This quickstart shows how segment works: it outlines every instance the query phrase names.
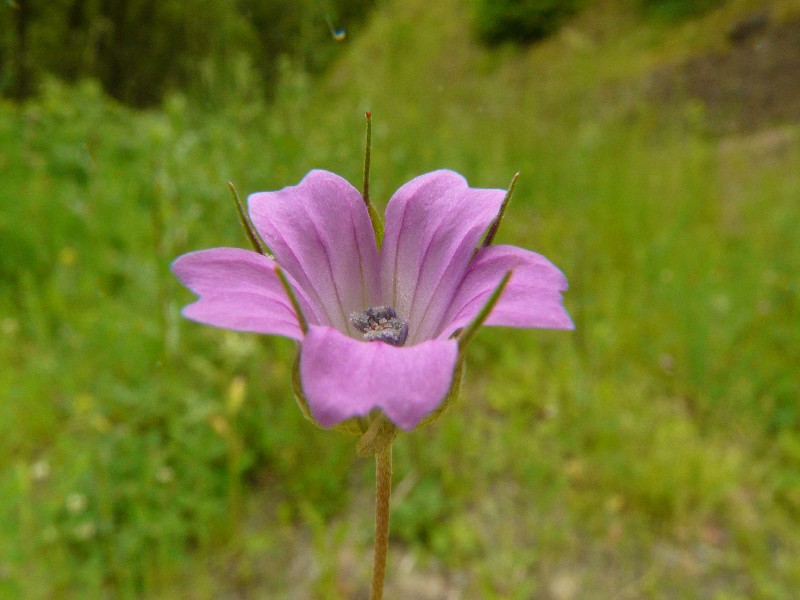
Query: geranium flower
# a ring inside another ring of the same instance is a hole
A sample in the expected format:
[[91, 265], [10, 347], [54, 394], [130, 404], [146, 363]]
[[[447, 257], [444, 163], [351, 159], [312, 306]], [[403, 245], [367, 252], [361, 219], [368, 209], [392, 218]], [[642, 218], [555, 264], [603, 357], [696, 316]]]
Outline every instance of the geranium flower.
[[187, 318], [217, 327], [289, 337], [299, 342], [299, 381], [302, 400], [314, 420], [323, 427], [332, 427], [380, 409], [393, 424], [407, 431], [416, 427], [441, 406], [459, 375], [465, 340], [457, 335], [478, 325], [569, 329], [573, 326], [560, 298], [567, 285], [563, 274], [543, 256], [511, 245], [478, 245], [485, 230], [498, 221], [506, 190], [470, 188], [464, 178], [455, 172], [443, 170], [422, 175], [403, 185], [391, 198], [386, 209], [385, 232], [379, 249], [368, 206], [359, 191], [338, 175], [314, 169], [297, 186], [250, 195], [248, 202], [251, 223], [275, 256], [236, 248], [216, 248], [184, 254], [173, 263], [173, 270], [183, 284], [200, 297], [182, 311]]

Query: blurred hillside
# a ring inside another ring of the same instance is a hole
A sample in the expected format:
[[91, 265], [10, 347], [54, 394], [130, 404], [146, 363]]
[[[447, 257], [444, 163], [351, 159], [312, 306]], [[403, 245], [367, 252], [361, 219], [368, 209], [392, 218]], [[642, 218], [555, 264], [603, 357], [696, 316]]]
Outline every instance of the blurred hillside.
[[[792, 73], [798, 61], [799, 0], [703, 2], [703, 11], [682, 11], [682, 1], [588, 1], [535, 44], [480, 43], [470, 2], [385, 1], [351, 19], [318, 4], [295, 3], [317, 14], [275, 59], [279, 83], [266, 93], [269, 74], [240, 46], [268, 27], [218, 15], [228, 3], [147, 4], [182, 24], [184, 14], [199, 14], [190, 53], [178, 71], [157, 72], [169, 44], [145, 52], [140, 31], [120, 44], [133, 67], [156, 73], [143, 97], [126, 70], [117, 68], [118, 94], [89, 59], [65, 82], [39, 71], [35, 92], [23, 101], [0, 101], [0, 587], [0, 598], [364, 598], [369, 573], [373, 466], [357, 458], [350, 437], [316, 429], [296, 409], [289, 380], [295, 348], [289, 341], [217, 330], [183, 320], [178, 311], [193, 298], [170, 274], [169, 262], [184, 252], [214, 246], [246, 246], [225, 187], [231, 179], [243, 194], [295, 184], [312, 167], [336, 171], [358, 186], [361, 178], [365, 110], [374, 113], [371, 196], [381, 205], [410, 177], [438, 168], [458, 169], [473, 186], [505, 187], [518, 169], [522, 177], [497, 241], [529, 247], [554, 260], [571, 282], [565, 302], [578, 327], [574, 333], [485, 329], [472, 346], [462, 400], [440, 422], [396, 442], [394, 507], [387, 597], [576, 600], [586, 598], [792, 599], [800, 585], [800, 380], [800, 240], [795, 229], [800, 213], [800, 118]], [[62, 19], [30, 50], [73, 61]], [[53, 16], [81, 4], [92, 15], [127, 3], [58, 1]], [[3, 20], [22, 4], [4, 3]]]
[[35, 93], [46, 73], [70, 82], [95, 78], [110, 96], [134, 106], [151, 106], [159, 103], [169, 91], [183, 90], [206, 102], [221, 102], [230, 90], [226, 88], [246, 72], [249, 85], [256, 86], [258, 94], [267, 97], [273, 93], [280, 77], [281, 61], [289, 63], [292, 67], [314, 73], [321, 71], [334, 56], [332, 45], [324, 43], [340, 21], [346, 21], [352, 32], [358, 32], [375, 0], [271, 0], [267, 2], [240, 0], [233, 2], [222, 0], [9, 0], [0, 7], [0, 92], [21, 99]]

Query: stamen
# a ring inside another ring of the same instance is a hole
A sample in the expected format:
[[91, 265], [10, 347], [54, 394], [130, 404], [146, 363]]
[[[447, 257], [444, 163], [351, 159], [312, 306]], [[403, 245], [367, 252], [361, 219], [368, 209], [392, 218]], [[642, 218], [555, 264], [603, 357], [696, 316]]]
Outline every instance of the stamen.
[[391, 306], [368, 307], [363, 313], [353, 312], [350, 316], [350, 323], [362, 333], [365, 341], [380, 341], [395, 346], [402, 346], [406, 341], [408, 334], [408, 323], [406, 319], [399, 317]]

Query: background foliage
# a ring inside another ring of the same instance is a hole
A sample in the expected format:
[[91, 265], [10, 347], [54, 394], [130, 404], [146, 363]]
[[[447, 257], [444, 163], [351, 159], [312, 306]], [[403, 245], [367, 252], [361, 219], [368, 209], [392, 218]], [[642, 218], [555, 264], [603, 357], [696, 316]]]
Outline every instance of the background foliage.
[[689, 16], [701, 14], [716, 6], [722, 4], [723, 0], [639, 0], [640, 5], [647, 15], [659, 18], [674, 19], [684, 18]]
[[247, 74], [247, 85], [255, 86], [260, 94], [273, 94], [280, 75], [280, 60], [288, 60], [296, 68], [312, 72], [320, 71], [332, 57], [330, 45], [321, 43], [329, 36], [327, 22], [333, 27], [344, 21], [356, 32], [375, 0], [272, 0], [265, 2], [249, 0], [14, 0], [5, 3], [0, 10], [0, 65], [3, 71], [0, 90], [20, 98], [32, 93], [44, 72], [54, 74], [70, 82], [89, 77], [97, 79], [111, 96], [130, 104], [142, 106], [158, 104], [166, 91], [181, 89], [202, 100], [218, 100], [229, 93], [228, 87]]
[[[310, 168], [329, 168], [359, 183], [365, 109], [375, 115], [372, 196], [381, 203], [412, 176], [440, 167], [457, 169], [475, 186], [504, 187], [517, 169], [523, 176], [498, 240], [539, 250], [561, 267], [571, 281], [566, 303], [578, 326], [575, 332], [484, 330], [471, 348], [463, 400], [437, 425], [400, 438], [396, 447], [390, 598], [791, 598], [800, 583], [798, 516], [800, 509], [800, 354], [800, 243], [797, 238], [800, 131], [791, 119], [718, 135], [713, 105], [662, 90], [665, 67], [727, 48], [727, 30], [764, 3], [739, 1], [682, 23], [649, 22], [634, 4], [594, 3], [570, 21], [569, 29], [531, 48], [486, 50], [469, 38], [470, 7], [449, 1], [386, 3], [372, 13], [362, 32], [338, 43], [319, 21], [320, 55], [331, 54], [327, 71], [316, 76], [287, 61], [270, 102], [249, 82], [250, 67], [220, 75], [220, 97], [189, 85], [148, 110], [133, 109], [109, 97], [97, 79], [68, 84], [43, 75], [36, 96], [0, 106], [0, 598], [352, 598], [363, 594], [370, 566], [372, 465], [355, 457], [352, 438], [318, 430], [303, 419], [290, 396], [291, 342], [206, 328], [180, 319], [179, 309], [192, 299], [168, 271], [172, 258], [186, 251], [220, 245], [246, 246], [224, 184], [233, 179], [243, 193], [295, 184]], [[770, 5], [775, 19], [789, 23], [800, 7], [794, 0]]]
[[497, 43], [503, 41], [529, 42], [543, 38], [554, 31], [569, 17], [575, 14], [583, 3], [582, 0], [504, 0], [497, 2], [490, 0], [473, 0], [473, 24], [480, 38], [490, 43]]

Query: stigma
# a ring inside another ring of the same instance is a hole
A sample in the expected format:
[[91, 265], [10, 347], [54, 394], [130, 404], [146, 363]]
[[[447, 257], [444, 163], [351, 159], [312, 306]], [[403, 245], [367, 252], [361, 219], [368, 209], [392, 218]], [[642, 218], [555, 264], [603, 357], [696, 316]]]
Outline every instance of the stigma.
[[350, 323], [363, 334], [364, 341], [380, 341], [395, 346], [402, 346], [406, 341], [408, 334], [408, 321], [397, 315], [396, 311], [390, 306], [378, 306], [368, 308], [362, 312], [353, 312], [350, 316]]

